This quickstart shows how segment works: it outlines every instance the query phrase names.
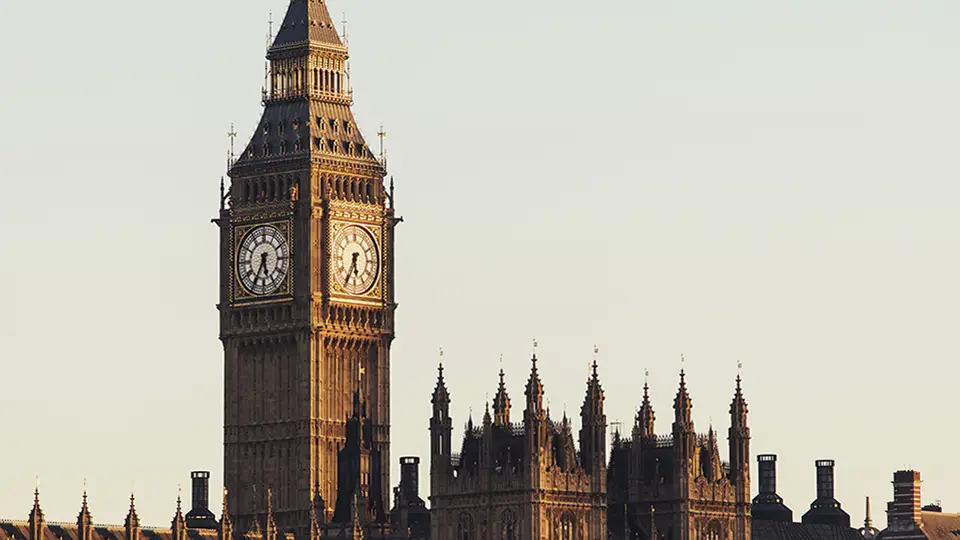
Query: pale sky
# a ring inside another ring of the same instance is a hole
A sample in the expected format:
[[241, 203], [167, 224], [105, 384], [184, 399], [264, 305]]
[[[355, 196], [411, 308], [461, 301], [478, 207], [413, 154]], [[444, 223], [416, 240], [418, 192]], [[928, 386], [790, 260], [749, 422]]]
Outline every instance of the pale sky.
[[[742, 361], [754, 453], [779, 453], [779, 491], [798, 520], [815, 496], [814, 459], [837, 459], [837, 495], [858, 526], [868, 494], [881, 527], [894, 469], [913, 467], [922, 472], [924, 503], [941, 498], [946, 511], [960, 511], [956, 380], [960, 379], [960, 256], [955, 239], [960, 223], [960, 31], [960, 4], [956, 0], [652, 1], [493, 0], [481, 3], [443, 0], [329, 0], [335, 19], [349, 18], [356, 116], [371, 146], [383, 121], [402, 223], [397, 238], [398, 329], [393, 354], [392, 457], [423, 456], [421, 496], [428, 496], [428, 417], [439, 347], [445, 348], [455, 424], [461, 428], [471, 407], [478, 418], [495, 387], [501, 352], [518, 420], [533, 338], [540, 340], [541, 375], [555, 416], [578, 414], [593, 346], [597, 344], [608, 419], [629, 424], [640, 401], [644, 368], [649, 370], [659, 433], [669, 433], [680, 355], [684, 353], [698, 431], [712, 423], [725, 433], [737, 362]], [[0, 160], [3, 254], [0, 258], [0, 442], [0, 517], [26, 519], [37, 473], [47, 520], [75, 521], [85, 476], [96, 522], [122, 523], [133, 481], [143, 524], [169, 526], [178, 482], [188, 485], [190, 469], [210, 469], [215, 487], [222, 479], [222, 351], [217, 336], [217, 228], [213, 225], [231, 121], [245, 144], [259, 117], [268, 11], [281, 20], [284, 0], [130, 2], [118, 0], [26, 2], [0, 2]]]

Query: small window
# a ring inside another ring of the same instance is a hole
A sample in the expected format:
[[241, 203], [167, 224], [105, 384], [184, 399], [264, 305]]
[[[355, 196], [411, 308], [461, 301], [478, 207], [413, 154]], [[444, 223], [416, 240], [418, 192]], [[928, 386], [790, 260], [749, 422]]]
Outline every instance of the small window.
[[337, 125], [335, 120], [334, 119], [330, 119], [329, 122], [330, 129], [335, 132], [337, 128]]
[[264, 136], [268, 136], [270, 131], [270, 124], [268, 123], [264, 123], [263, 128], [263, 134]]
[[325, 123], [324, 121], [320, 116], [316, 117], [316, 125], [317, 125], [319, 129], [323, 130], [325, 127]]

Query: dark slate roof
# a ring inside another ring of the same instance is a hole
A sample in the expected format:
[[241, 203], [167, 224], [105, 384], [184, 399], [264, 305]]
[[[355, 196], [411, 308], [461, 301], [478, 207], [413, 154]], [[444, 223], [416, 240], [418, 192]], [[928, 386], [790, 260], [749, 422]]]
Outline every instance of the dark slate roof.
[[815, 524], [808, 524], [778, 521], [753, 519], [752, 524], [752, 540], [863, 540], [862, 536], [854, 528]]
[[275, 48], [306, 44], [317, 46], [345, 49], [332, 21], [324, 0], [292, 0], [273, 44]]

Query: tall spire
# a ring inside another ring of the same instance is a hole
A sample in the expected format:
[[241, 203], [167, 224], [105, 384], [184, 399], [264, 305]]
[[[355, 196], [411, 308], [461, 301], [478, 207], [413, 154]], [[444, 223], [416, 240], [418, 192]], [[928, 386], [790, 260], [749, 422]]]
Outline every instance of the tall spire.
[[39, 497], [39, 480], [37, 476], [35, 491], [34, 503], [29, 516], [29, 522], [30, 540], [40, 540], [43, 536], [43, 530], [45, 526], [45, 522], [44, 515], [40, 506]]
[[692, 413], [692, 401], [688, 393], [685, 381], [685, 370], [682, 368], [680, 372], [680, 381], [678, 391], [674, 401], [675, 419], [675, 427], [681, 427], [688, 431], [692, 432], [693, 428]]
[[444, 379], [443, 352], [441, 348], [441, 359], [438, 368], [438, 375], [437, 380], [431, 401], [435, 408], [438, 406], [443, 406], [448, 405], [450, 400], [448, 391]]
[[125, 533], [126, 535], [126, 540], [138, 540], [140, 535], [140, 521], [135, 509], [135, 498], [133, 493], [131, 493], [129, 510], [124, 522]]
[[511, 406], [505, 383], [505, 374], [501, 367], [499, 374], [499, 386], [493, 402], [494, 416], [494, 424], [501, 427], [509, 425], [510, 421], [510, 412]]
[[590, 473], [598, 473], [604, 470], [606, 462], [606, 417], [604, 413], [604, 395], [599, 379], [596, 355], [599, 354], [599, 350], [595, 345], [594, 350], [595, 357], [592, 363], [590, 376], [587, 381], [587, 389], [581, 409], [581, 426], [580, 437], [581, 463], [586, 471]]
[[735, 428], [741, 431], [746, 430], [747, 435], [749, 432], [747, 425], [747, 418], [748, 408], [742, 392], [741, 382], [742, 380], [739, 372], [736, 379], [735, 394], [730, 407], [731, 421], [731, 429]]
[[171, 523], [172, 536], [173, 540], [186, 540], [186, 521], [182, 512], [182, 501], [180, 488], [178, 485], [178, 494], [176, 502], [176, 511]]
[[543, 402], [544, 389], [538, 373], [536, 352], [534, 352], [531, 361], [531, 372], [525, 389], [526, 402], [525, 418], [542, 418], [544, 415]]
[[89, 510], [87, 497], [86, 480], [84, 480], [84, 483], [81, 508], [77, 518], [78, 536], [77, 540], [91, 540], [92, 536], [93, 521]]
[[637, 415], [634, 433], [634, 437], [645, 438], [652, 438], [656, 435], [654, 429], [655, 415], [650, 401], [649, 394], [648, 374], [645, 370], [645, 381], [643, 389], [644, 390], [642, 403]]

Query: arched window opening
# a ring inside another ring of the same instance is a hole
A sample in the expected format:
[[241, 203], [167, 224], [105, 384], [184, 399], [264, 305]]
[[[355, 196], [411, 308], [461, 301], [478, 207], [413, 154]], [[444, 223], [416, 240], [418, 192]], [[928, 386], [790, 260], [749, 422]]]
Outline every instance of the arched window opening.
[[465, 513], [461, 514], [457, 529], [457, 535], [456, 540], [473, 540], [473, 522], [472, 518], [469, 514]]

